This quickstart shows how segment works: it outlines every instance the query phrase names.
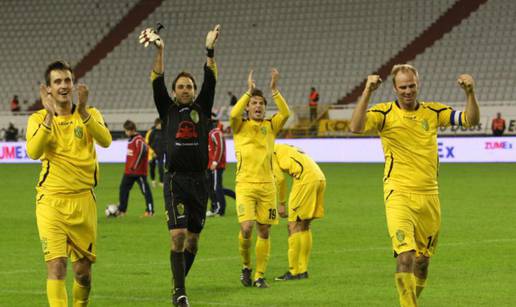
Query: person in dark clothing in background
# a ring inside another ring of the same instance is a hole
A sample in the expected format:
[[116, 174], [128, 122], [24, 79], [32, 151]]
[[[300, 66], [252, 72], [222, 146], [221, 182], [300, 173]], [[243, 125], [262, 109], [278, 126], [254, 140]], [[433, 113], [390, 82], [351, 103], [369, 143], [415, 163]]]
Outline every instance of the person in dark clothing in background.
[[4, 135], [5, 141], [10, 142], [8, 141], [14, 142], [18, 141], [19, 133], [18, 129], [15, 127], [13, 123], [9, 123], [9, 127], [5, 130], [5, 134]]
[[149, 166], [151, 182], [153, 187], [156, 187], [155, 173], [156, 165], [158, 169], [159, 179], [159, 183], [162, 188], [163, 186], [164, 167], [165, 157], [165, 145], [164, 140], [162, 134], [161, 121], [158, 117], [154, 122], [154, 126], [146, 132], [146, 143], [150, 146], [149, 155]]
[[234, 106], [237, 103], [238, 99], [231, 91], [227, 91], [229, 92], [227, 93], [230, 98], [230, 106]]
[[311, 87], [311, 90], [309, 96], [309, 103], [310, 117], [310, 121], [312, 122], [317, 119], [317, 110], [319, 98], [319, 94], [315, 88], [316, 87]]

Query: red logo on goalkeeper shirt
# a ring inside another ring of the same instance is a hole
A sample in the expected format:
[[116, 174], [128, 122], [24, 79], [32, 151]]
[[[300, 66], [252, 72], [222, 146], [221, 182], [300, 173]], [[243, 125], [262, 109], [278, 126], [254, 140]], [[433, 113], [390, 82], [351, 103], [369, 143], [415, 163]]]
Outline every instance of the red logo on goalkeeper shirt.
[[176, 139], [186, 139], [197, 138], [198, 134], [193, 123], [189, 121], [182, 121], [179, 125], [176, 135]]

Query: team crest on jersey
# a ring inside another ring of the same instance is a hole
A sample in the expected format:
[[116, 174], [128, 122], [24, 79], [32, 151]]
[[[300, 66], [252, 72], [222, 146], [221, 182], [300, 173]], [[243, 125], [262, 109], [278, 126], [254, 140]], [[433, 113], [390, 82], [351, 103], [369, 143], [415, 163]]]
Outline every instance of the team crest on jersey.
[[49, 254], [47, 240], [47, 238], [42, 238], [41, 241], [43, 254], [45, 255]]
[[185, 210], [184, 205], [183, 203], [179, 203], [177, 206], [177, 211], [179, 215], [184, 215]]
[[429, 129], [429, 124], [427, 120], [425, 118], [421, 123], [422, 128], [426, 131], [430, 130]]
[[199, 121], [199, 115], [197, 111], [195, 110], [191, 110], [190, 115], [190, 117], [194, 123], [198, 123]]
[[267, 134], [267, 130], [266, 127], [261, 127], [260, 130], [263, 135], [266, 135]]
[[77, 138], [81, 139], [83, 136], [83, 128], [79, 126], [78, 126], [74, 129], [74, 133]]
[[403, 242], [405, 238], [405, 233], [401, 230], [397, 230], [396, 233], [396, 237], [399, 242]]

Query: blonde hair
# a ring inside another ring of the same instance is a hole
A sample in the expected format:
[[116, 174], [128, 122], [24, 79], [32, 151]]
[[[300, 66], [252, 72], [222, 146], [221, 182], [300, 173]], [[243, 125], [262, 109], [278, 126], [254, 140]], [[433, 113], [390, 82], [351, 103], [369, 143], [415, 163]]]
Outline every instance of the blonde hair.
[[401, 71], [402, 72], [407, 72], [409, 71], [413, 73], [417, 79], [418, 80], [419, 80], [419, 76], [417, 71], [414, 66], [413, 66], [409, 64], [396, 64], [398, 65], [394, 65], [391, 71], [391, 74], [393, 85], [396, 86], [395, 79], [396, 75]]

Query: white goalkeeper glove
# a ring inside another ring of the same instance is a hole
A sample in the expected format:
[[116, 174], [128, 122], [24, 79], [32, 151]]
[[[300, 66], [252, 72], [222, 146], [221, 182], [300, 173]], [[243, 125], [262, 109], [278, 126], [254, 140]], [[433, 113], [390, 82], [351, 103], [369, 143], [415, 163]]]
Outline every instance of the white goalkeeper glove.
[[206, 48], [209, 49], [214, 49], [215, 44], [219, 36], [220, 32], [220, 25], [216, 25], [213, 29], [214, 30], [209, 31], [206, 37]]
[[158, 47], [162, 47], [163, 43], [161, 38], [156, 31], [152, 28], [148, 28], [144, 30], [140, 33], [139, 39], [139, 43], [144, 45], [144, 47], [148, 47], [148, 45], [152, 43]]

